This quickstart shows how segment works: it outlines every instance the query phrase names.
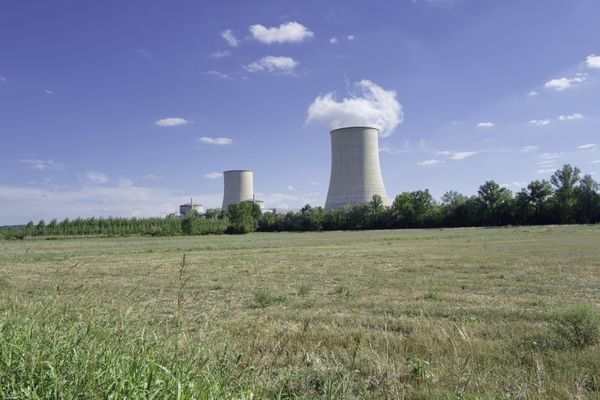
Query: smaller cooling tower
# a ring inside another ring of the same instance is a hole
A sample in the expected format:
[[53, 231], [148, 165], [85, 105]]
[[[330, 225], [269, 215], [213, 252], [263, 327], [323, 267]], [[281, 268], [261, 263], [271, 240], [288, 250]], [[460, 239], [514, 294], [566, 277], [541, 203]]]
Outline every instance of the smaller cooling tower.
[[253, 172], [248, 170], [231, 170], [227, 171], [224, 171], [224, 192], [222, 208], [225, 209], [231, 204], [237, 204], [243, 201], [248, 201], [252, 202], [254, 200], [253, 183]]
[[331, 138], [332, 157], [330, 183], [325, 205], [325, 209], [340, 208], [346, 206], [371, 202], [373, 195], [380, 195], [385, 205], [389, 203], [386, 194], [380, 168], [378, 142], [379, 131], [375, 128], [369, 127], [349, 127], [332, 130], [330, 134]]

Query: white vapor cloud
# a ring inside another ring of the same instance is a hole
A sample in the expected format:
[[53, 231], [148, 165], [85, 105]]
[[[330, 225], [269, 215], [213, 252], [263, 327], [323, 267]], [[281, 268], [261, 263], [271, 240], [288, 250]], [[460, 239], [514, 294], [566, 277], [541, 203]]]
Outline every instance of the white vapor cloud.
[[155, 125], [163, 127], [171, 127], [183, 125], [188, 124], [190, 121], [177, 117], [173, 117], [169, 118], [166, 118], [155, 121]]
[[233, 30], [229, 29], [225, 30], [221, 33], [222, 38], [227, 42], [229, 46], [233, 47], [237, 47], [239, 45], [239, 41], [238, 40], [235, 36]]
[[230, 76], [226, 74], [216, 70], [208, 70], [210, 71], [205, 71], [204, 74], [218, 79], [229, 79], [230, 77]]
[[49, 89], [45, 89], [45, 91], [44, 92], [49, 95], [51, 95], [55, 94], [54, 91], [53, 91]]
[[57, 170], [62, 168], [62, 164], [55, 163], [54, 159], [47, 160], [39, 159], [21, 159], [20, 162], [27, 165], [32, 169], [40, 171], [51, 170]]
[[433, 159], [429, 159], [431, 160], [426, 160], [416, 163], [419, 165], [428, 166], [440, 164], [445, 162], [443, 160]]
[[573, 113], [575, 114], [566, 115], [562, 115], [557, 118], [561, 121], [566, 121], [579, 120], [583, 118], [583, 115], [578, 113]]
[[5, 83], [7, 82], [7, 78], [3, 76], [0, 76], [0, 82]]
[[347, 36], [347, 40], [351, 41], [355, 39], [355, 36], [351, 34]]
[[231, 52], [228, 50], [223, 50], [225, 51], [220, 51], [214, 52], [210, 54], [210, 57], [215, 58], [224, 58], [230, 56]]
[[335, 44], [338, 43], [338, 39], [335, 37], [333, 37], [329, 39], [329, 43], [331, 44]]
[[596, 160], [594, 160], [589, 163], [593, 164], [600, 164], [600, 159]]
[[527, 93], [527, 95], [531, 97], [537, 96], [540, 94], [536, 91], [534, 90]]
[[530, 125], [537, 126], [542, 126], [549, 125], [551, 121], [549, 119], [545, 119], [543, 120], [531, 120], [527, 123]]
[[221, 178], [223, 175], [222, 173], [218, 172], [214, 172], [206, 174], [205, 173], [205, 178], [213, 180]]
[[107, 175], [103, 173], [98, 171], [90, 170], [85, 173], [85, 177], [90, 181], [97, 184], [101, 184], [105, 183], [109, 181], [109, 179]]
[[491, 128], [495, 126], [495, 124], [491, 122], [481, 122], [477, 124], [477, 128]]
[[229, 145], [233, 143], [233, 141], [231, 138], [221, 137], [214, 138], [208, 137], [201, 137], [197, 139], [202, 143], [212, 145]]
[[392, 90], [386, 90], [369, 80], [362, 80], [354, 85], [359, 94], [337, 101], [334, 97], [334, 93], [329, 93], [318, 97], [308, 106], [306, 123], [319, 122], [326, 124], [331, 129], [352, 126], [372, 126], [378, 129], [382, 137], [389, 136], [393, 131], [403, 120], [403, 111], [402, 106], [396, 99], [396, 92]]
[[290, 185], [289, 186], [288, 184], [287, 189], [291, 191], [295, 191], [295, 190], [294, 186]]
[[149, 180], [158, 180], [162, 178], [161, 176], [154, 174], [151, 173], [144, 176], [143, 178]]
[[587, 56], [586, 63], [587, 67], [592, 68], [596, 68], [596, 69], [600, 68], [600, 56], [595, 56], [594, 54]]
[[527, 145], [529, 146], [524, 146], [520, 148], [520, 151], [524, 153], [528, 153], [537, 151], [539, 148], [539, 146], [535, 145]]
[[575, 77], [569, 78], [564, 77], [560, 78], [553, 79], [545, 83], [544, 87], [552, 90], [559, 91], [563, 91], [568, 89], [573, 88], [586, 81], [587, 79], [587, 75], [579, 73]]
[[268, 44], [277, 43], [298, 43], [313, 37], [315, 35], [306, 26], [294, 21], [282, 24], [278, 27], [270, 27], [268, 28], [262, 25], [258, 24], [250, 26], [249, 30], [254, 38], [260, 42]]
[[291, 57], [279, 56], [265, 56], [259, 60], [245, 66], [245, 69], [250, 72], [254, 72], [265, 71], [272, 72], [291, 73], [299, 63]]
[[591, 149], [595, 149], [597, 145], [595, 144], [586, 144], [578, 146], [578, 149], [587, 150]]

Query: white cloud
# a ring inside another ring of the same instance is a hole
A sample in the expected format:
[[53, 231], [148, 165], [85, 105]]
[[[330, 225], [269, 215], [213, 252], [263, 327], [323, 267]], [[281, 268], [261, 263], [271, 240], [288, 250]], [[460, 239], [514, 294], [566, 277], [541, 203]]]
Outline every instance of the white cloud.
[[250, 72], [254, 72], [265, 71], [272, 72], [291, 73], [299, 63], [290, 57], [280, 56], [265, 56], [259, 60], [245, 66], [245, 69]]
[[477, 124], [477, 128], [491, 128], [495, 126], [495, 124], [491, 122], [481, 122]]
[[426, 160], [416, 163], [419, 165], [427, 166], [436, 165], [443, 163], [445, 162], [443, 160], [433, 159], [429, 159], [431, 160]]
[[579, 73], [574, 77], [569, 78], [564, 77], [550, 80], [551, 81], [546, 82], [544, 86], [548, 89], [551, 89], [557, 91], [563, 91], [568, 89], [573, 88], [586, 81], [587, 79], [587, 75]]
[[54, 159], [47, 160], [39, 159], [21, 159], [20, 162], [27, 165], [32, 169], [40, 171], [51, 170], [57, 170], [62, 168], [62, 164], [55, 163]]
[[[189, 194], [165, 188], [155, 188], [135, 186], [111, 186], [85, 185], [81, 187], [62, 187], [38, 188], [11, 186], [0, 186], [0, 222], [8, 224], [15, 224], [24, 223], [30, 220], [44, 219], [48, 221], [53, 218], [58, 219], [84, 217], [106, 217], [110, 216], [131, 217], [140, 217], [163, 216], [177, 211], [179, 205], [189, 201]], [[216, 207], [220, 205], [222, 200], [222, 193], [203, 194], [200, 199], [206, 207]]]
[[290, 185], [289, 186], [288, 184], [287, 189], [291, 191], [295, 191], [295, 190], [294, 186]]
[[586, 60], [586, 65], [590, 68], [600, 68], [600, 56], [596, 56], [593, 54], [591, 55], [589, 55]]
[[470, 157], [475, 155], [479, 153], [480, 152], [474, 151], [470, 152], [451, 152], [451, 154], [450, 159], [455, 160], [462, 160]]
[[351, 34], [347, 36], [347, 40], [352, 41], [355, 39], [355, 36]]
[[204, 74], [218, 79], [229, 79], [230, 77], [230, 76], [226, 74], [216, 70], [208, 70], [210, 71], [205, 71]]
[[223, 137], [212, 138], [210, 137], [201, 137], [197, 139], [202, 143], [212, 145], [229, 145], [233, 143], [233, 141], [231, 138]]
[[221, 178], [223, 175], [222, 173], [218, 172], [214, 172], [206, 174], [205, 173], [205, 178], [213, 180]]
[[551, 121], [549, 119], [545, 119], [543, 120], [531, 120], [527, 123], [530, 125], [537, 126], [544, 126], [549, 125]]
[[555, 170], [555, 168], [541, 168], [543, 169], [538, 169], [536, 172], [539, 174], [544, 174], [553, 173]]
[[329, 39], [329, 43], [331, 44], [335, 44], [338, 43], [338, 39], [335, 37], [333, 37]]
[[250, 26], [249, 30], [254, 38], [259, 41], [266, 44], [279, 43], [283, 43], [287, 42], [292, 43], [298, 43], [313, 37], [314, 35], [308, 28], [301, 24], [295, 21], [282, 24], [278, 27], [270, 27], [268, 28], [262, 25], [258, 24]]
[[573, 113], [575, 114], [566, 115], [562, 115], [557, 118], [561, 121], [566, 121], [579, 120], [583, 118], [583, 115], [578, 113]]
[[105, 183], [109, 181], [109, 179], [107, 175], [103, 173], [98, 171], [90, 170], [85, 173], [85, 178], [94, 183], [101, 184]]
[[51, 95], [55, 94], [54, 91], [47, 89], [46, 88], [44, 92], [49, 95]]
[[535, 91], [531, 91], [526, 94], [531, 97], [538, 96], [539, 94], [538, 92], [534, 90]]
[[0, 76], [0, 82], [5, 83], [7, 82], [7, 78], [3, 77], [5, 76]]
[[231, 55], [231, 52], [228, 50], [223, 50], [225, 51], [220, 51], [214, 52], [210, 54], [210, 57], [215, 58], [223, 58], [227, 57]]
[[127, 178], [119, 178], [118, 183], [118, 187], [129, 187], [133, 186], [133, 181]]
[[169, 118], [166, 118], [155, 121], [155, 125], [163, 127], [171, 127], [183, 125], [188, 124], [190, 121], [177, 117], [173, 117]]
[[162, 178], [161, 176], [154, 174], [151, 173], [144, 176], [143, 178], [149, 180], [158, 180]]
[[227, 29], [221, 33], [222, 38], [227, 42], [229, 46], [233, 47], [237, 47], [239, 45], [239, 41], [238, 40], [235, 36], [233, 30], [229, 29]]
[[526, 153], [534, 152], [538, 150], [539, 148], [539, 146], [535, 145], [527, 145], [529, 146], [524, 146], [520, 148], [520, 151]]
[[393, 131], [403, 120], [403, 111], [402, 106], [396, 99], [396, 92], [392, 90], [386, 90], [369, 80], [362, 80], [354, 85], [359, 95], [353, 95], [338, 102], [332, 92], [318, 97], [308, 106], [306, 123], [317, 122], [325, 123], [331, 129], [350, 126], [372, 126], [378, 129], [382, 137], [389, 136]]
[[578, 149], [587, 150], [591, 149], [595, 149], [597, 145], [595, 144], [586, 144], [578, 146]]
[[589, 163], [593, 164], [600, 164], [600, 159], [596, 160], [594, 160]]

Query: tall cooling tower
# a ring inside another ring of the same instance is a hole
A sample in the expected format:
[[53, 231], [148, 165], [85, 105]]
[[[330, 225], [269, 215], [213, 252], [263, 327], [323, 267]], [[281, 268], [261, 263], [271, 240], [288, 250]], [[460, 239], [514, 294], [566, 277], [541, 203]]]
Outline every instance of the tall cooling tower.
[[381, 173], [379, 160], [378, 139], [379, 132], [376, 128], [368, 127], [349, 127], [331, 130], [332, 157], [331, 172], [329, 188], [324, 209], [341, 208], [347, 205], [352, 205], [371, 202], [373, 195], [380, 195], [385, 205], [388, 201]]
[[253, 172], [248, 170], [230, 170], [228, 171], [224, 171], [224, 192], [222, 208], [226, 208], [231, 204], [236, 204], [245, 201], [253, 201], [254, 192], [253, 191]]

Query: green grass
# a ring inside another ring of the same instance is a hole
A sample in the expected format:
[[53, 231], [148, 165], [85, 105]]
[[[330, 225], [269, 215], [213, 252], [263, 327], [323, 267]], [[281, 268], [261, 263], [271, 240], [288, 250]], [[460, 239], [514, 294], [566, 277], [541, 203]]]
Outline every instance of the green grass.
[[600, 226], [256, 234], [241, 236], [167, 237], [0, 241], [0, 399], [9, 398], [375, 398], [486, 398], [493, 399], [600, 398], [600, 308]]

